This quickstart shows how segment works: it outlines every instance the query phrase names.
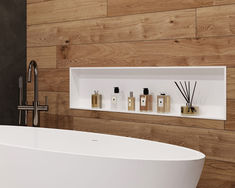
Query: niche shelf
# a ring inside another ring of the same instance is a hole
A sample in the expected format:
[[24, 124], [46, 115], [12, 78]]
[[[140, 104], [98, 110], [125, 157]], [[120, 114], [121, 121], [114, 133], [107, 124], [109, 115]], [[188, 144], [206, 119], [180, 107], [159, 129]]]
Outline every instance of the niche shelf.
[[[143, 114], [167, 116], [198, 118], [207, 119], [226, 120], [226, 66], [178, 66], [176, 67], [87, 67], [74, 67], [70, 68], [70, 108], [73, 109], [92, 110], [99, 111], [108, 111], [113, 112], [111, 109], [111, 96], [114, 87], [119, 87], [123, 95], [123, 110], [114, 112]], [[199, 106], [200, 110], [199, 115], [195, 116], [188, 116], [181, 115], [180, 108], [181, 106], [185, 105], [185, 101], [173, 81], [191, 81], [192, 86], [196, 80], [198, 82], [194, 98], [194, 105]], [[139, 95], [143, 93], [143, 88], [149, 88], [150, 92], [153, 96], [153, 112], [139, 112]], [[156, 101], [158, 96], [162, 91], [171, 96], [171, 113], [157, 113]], [[102, 95], [102, 109], [95, 109], [91, 108], [91, 96], [95, 90], [98, 90]], [[127, 98], [131, 90], [136, 98], [136, 111], [132, 112], [127, 110]]]

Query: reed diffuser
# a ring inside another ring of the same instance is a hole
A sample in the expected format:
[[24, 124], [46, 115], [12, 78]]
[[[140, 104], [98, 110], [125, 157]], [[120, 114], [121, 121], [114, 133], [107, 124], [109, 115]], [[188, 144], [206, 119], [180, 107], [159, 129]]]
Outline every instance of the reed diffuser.
[[179, 85], [176, 81], [174, 82], [177, 87], [184, 98], [186, 102], [186, 106], [181, 106], [181, 114], [186, 115], [197, 115], [199, 112], [199, 107], [197, 106], [193, 106], [193, 100], [197, 84], [197, 81], [195, 81], [192, 93], [192, 96], [191, 93], [191, 84], [189, 80], [188, 83], [185, 80], [183, 85], [181, 81], [180, 80]]

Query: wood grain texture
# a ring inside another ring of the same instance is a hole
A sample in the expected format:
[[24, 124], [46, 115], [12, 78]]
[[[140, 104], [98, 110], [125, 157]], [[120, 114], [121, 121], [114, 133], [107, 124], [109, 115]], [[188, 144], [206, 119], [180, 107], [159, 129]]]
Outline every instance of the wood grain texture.
[[228, 68], [227, 71], [227, 98], [230, 99], [235, 99], [235, 68]]
[[213, 0], [162, 0], [108, 0], [108, 16], [116, 16], [134, 14], [150, 12], [165, 11], [181, 9], [186, 9], [200, 7], [213, 5]]
[[[48, 100], [49, 110], [50, 111], [46, 112], [54, 115], [59, 115], [68, 116], [69, 114], [69, 102], [68, 104], [69, 94], [66, 92], [39, 92], [39, 100], [40, 104], [44, 104], [45, 98], [45, 96], [48, 96]], [[29, 91], [28, 90], [27, 95], [28, 104], [32, 104], [33, 98], [33, 91]]]
[[197, 188], [207, 188], [211, 187], [216, 188], [234, 188], [235, 184], [235, 163], [226, 162], [214, 160], [207, 159], [205, 164], [203, 172]]
[[[28, 24], [27, 31], [28, 59], [36, 59], [39, 64], [39, 96], [40, 104], [44, 104], [44, 97], [48, 95], [49, 111], [41, 113], [41, 126], [51, 128], [80, 130], [148, 139], [179, 145], [202, 151], [207, 155], [205, 167], [200, 181], [197, 188], [235, 188], [235, 92], [235, 0], [121, 0], [28, 0]], [[96, 66], [100, 67], [111, 66], [205, 66], [227, 66], [227, 104], [227, 121], [182, 118], [96, 111], [76, 110], [69, 109], [68, 67], [87, 67]], [[28, 91], [28, 103], [32, 103], [33, 99], [32, 84]], [[32, 116], [30, 112], [28, 120], [32, 121]]]
[[225, 129], [228, 130], [235, 131], [235, 100], [228, 100], [227, 105], [227, 121], [225, 123]]
[[27, 43], [28, 47], [37, 46], [46, 46], [70, 44], [104, 43], [107, 42], [133, 41], [178, 38], [186, 38], [195, 36], [195, 10], [179, 10], [181, 11], [164, 12], [118, 17], [79, 21], [62, 23], [31, 26], [28, 27], [28, 39]]
[[210, 65], [208, 66], [217, 65], [226, 65], [229, 67], [235, 67], [235, 37], [221, 37], [217, 38], [211, 38], [189, 39], [165, 40], [121, 43], [98, 44], [86, 45], [65, 45], [57, 47], [57, 66], [61, 68], [77, 66], [77, 67], [108, 66], [197, 66]]
[[84, 131], [88, 132], [92, 132], [110, 134], [123, 136], [139, 138], [146, 139], [151, 139], [151, 126], [147, 126], [143, 124], [138, 124], [127, 122], [122, 122], [111, 120], [94, 119], [90, 118], [86, 118], [74, 117], [74, 123], [73, 121], [74, 126], [74, 130]]
[[86, 118], [74, 117], [74, 129], [78, 130], [95, 132], [133, 137], [144, 138], [167, 143], [179, 145], [187, 147], [198, 150], [206, 154], [207, 158], [226, 161], [231, 162], [235, 162], [235, 132], [231, 132], [218, 130], [202, 129], [197, 128], [181, 127], [164, 125], [129, 122], [111, 120], [107, 120], [94, 118]]
[[74, 117], [95, 118], [108, 120], [112, 120], [129, 122], [146, 123], [153, 124], [172, 125], [177, 126], [194, 127], [210, 129], [218, 129], [223, 130], [224, 128], [224, 121], [213, 120], [197, 119], [186, 118], [176, 117], [155, 116], [151, 115], [131, 114], [123, 113], [119, 113], [100, 111], [95, 111], [75, 110], [70, 110], [70, 115]]
[[37, 3], [42, 2], [51, 1], [49, 0], [27, 0], [27, 4], [33, 3]]
[[214, 0], [214, 5], [222, 5], [231, 4], [235, 4], [235, 0]]
[[96, 118], [104, 119], [109, 120], [115, 120], [119, 121], [143, 123], [155, 124], [170, 125], [179, 126], [194, 127], [212, 129], [219, 129], [223, 130], [224, 128], [224, 121], [213, 120], [197, 119], [186, 118], [176, 117], [156, 116], [151, 115], [131, 114], [123, 113], [119, 113], [107, 112], [97, 111], [96, 114]]
[[[39, 98], [40, 104], [44, 104], [45, 98], [45, 96], [48, 96], [48, 100], [49, 110], [47, 113], [55, 115], [70, 116], [75, 115], [75, 114], [79, 116], [79, 115], [83, 115], [86, 114], [88, 118], [89, 117], [96, 117], [93, 115], [93, 112], [88, 112], [76, 110], [70, 110], [69, 105], [69, 93], [67, 92], [56, 92], [40, 91], [39, 94]], [[31, 104], [32, 104], [33, 98], [33, 91], [28, 91], [27, 94], [28, 103]]]
[[27, 51], [27, 66], [31, 60], [36, 60], [40, 68], [56, 68], [56, 47], [54, 46], [50, 47], [46, 47], [32, 48], [28, 48]]
[[[71, 116], [77, 116], [93, 118], [98, 117], [95, 111], [74, 110], [70, 109], [69, 106], [69, 93], [67, 92], [56, 92], [40, 91], [39, 94], [39, 98], [40, 104], [44, 104], [45, 96], [48, 96], [48, 99], [49, 111], [47, 112], [46, 113], [54, 115]], [[33, 98], [33, 91], [28, 91], [27, 94], [28, 103], [31, 104], [32, 104]]]
[[108, 16], [115, 16], [126, 15], [143, 13], [152, 12], [166, 11], [173, 10], [187, 9], [194, 8], [206, 7], [216, 5], [225, 5], [234, 4], [235, 0], [156, 0], [108, 0]]
[[227, 161], [231, 162], [235, 162], [235, 158], [234, 155], [235, 151], [234, 147], [235, 141], [235, 132], [231, 132], [218, 130], [206, 129], [189, 128], [183, 127], [169, 126], [163, 125], [165, 126], [152, 126], [152, 134], [153, 140], [184, 146], [198, 150], [206, 154], [207, 158], [211, 159]]
[[46, 1], [39, 3], [28, 4], [27, 9], [27, 25], [38, 24], [47, 23], [60, 22], [91, 18], [104, 17], [107, 15], [107, 10], [106, 6], [107, 2], [106, 0], [71, 0], [67, 1], [61, 0], [53, 0], [51, 1]]
[[[40, 127], [49, 128], [61, 129], [72, 130], [73, 128], [73, 117], [71, 116], [66, 116], [60, 115], [50, 114], [46, 112], [40, 112]], [[29, 126], [32, 126], [32, 112], [29, 112], [28, 117], [28, 122]]]
[[[50, 107], [49, 113], [55, 115], [63, 115], [75, 117], [92, 118], [121, 121], [128, 122], [137, 122], [155, 124], [173, 125], [177, 126], [196, 127], [204, 128], [209, 129], [219, 129], [224, 130], [224, 121], [211, 120], [197, 119], [184, 118], [172, 117], [157, 116], [134, 114], [119, 113], [107, 112], [97, 111], [75, 110], [69, 109], [69, 93], [65, 92], [45, 92], [39, 91], [39, 97], [40, 103], [44, 103], [44, 97], [48, 95], [48, 103]], [[33, 93], [31, 90], [28, 94], [28, 100], [31, 105], [33, 98]]]
[[227, 5], [225, 6], [219, 6], [203, 8], [199, 8], [197, 11], [197, 36], [202, 37], [214, 36], [218, 36], [235, 35], [235, 5]]
[[[38, 87], [40, 91], [51, 91], [64, 92], [68, 92], [69, 90], [69, 69], [39, 69], [38, 77], [38, 81], [39, 83]], [[27, 84], [28, 91], [33, 91], [33, 79], [32, 82]]]

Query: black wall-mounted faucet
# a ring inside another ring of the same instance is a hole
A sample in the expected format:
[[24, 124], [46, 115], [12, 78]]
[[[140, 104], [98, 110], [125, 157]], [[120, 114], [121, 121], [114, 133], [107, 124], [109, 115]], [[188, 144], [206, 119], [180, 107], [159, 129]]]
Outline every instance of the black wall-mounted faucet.
[[[25, 116], [27, 119], [27, 112], [29, 111], [33, 111], [33, 126], [38, 127], [39, 127], [40, 113], [40, 111], [48, 111], [48, 99], [46, 95], [45, 100], [45, 105], [39, 105], [38, 94], [38, 67], [36, 61], [32, 60], [29, 65], [28, 72], [28, 80], [29, 84], [31, 82], [32, 72], [32, 68], [34, 68], [34, 98], [33, 105], [27, 105], [27, 102], [25, 103], [26, 105], [20, 105], [18, 106], [18, 110], [24, 110], [26, 114], [26, 116]], [[24, 121], [27, 122], [27, 120]]]

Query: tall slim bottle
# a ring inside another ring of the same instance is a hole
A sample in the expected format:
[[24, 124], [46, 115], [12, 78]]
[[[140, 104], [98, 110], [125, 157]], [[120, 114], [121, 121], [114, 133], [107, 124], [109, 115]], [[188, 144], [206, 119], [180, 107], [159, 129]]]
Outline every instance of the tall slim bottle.
[[114, 110], [122, 110], [122, 95], [120, 93], [119, 87], [114, 87], [114, 92], [111, 97], [111, 109]]
[[133, 92], [130, 92], [130, 96], [128, 98], [128, 111], [135, 111], [135, 97], [133, 96]]

